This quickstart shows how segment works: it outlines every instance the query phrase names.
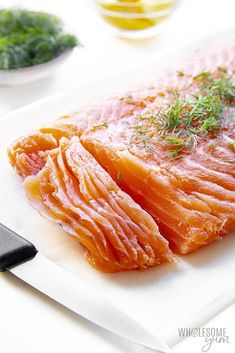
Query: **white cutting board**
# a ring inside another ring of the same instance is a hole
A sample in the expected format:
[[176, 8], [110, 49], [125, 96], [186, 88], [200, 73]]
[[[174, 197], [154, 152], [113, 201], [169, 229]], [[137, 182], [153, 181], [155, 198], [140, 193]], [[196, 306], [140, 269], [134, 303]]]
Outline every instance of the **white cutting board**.
[[190, 56], [196, 50], [202, 49], [213, 43], [226, 42], [232, 39], [235, 28], [219, 34], [215, 37], [210, 37], [199, 43], [194, 43], [189, 47], [180, 49], [173, 53], [169, 51], [144, 63], [141, 67], [135, 68], [130, 72], [117, 73], [111, 77], [106, 77], [101, 81], [95, 81], [71, 91], [47, 98], [20, 109], [6, 116], [0, 123], [0, 221], [34, 243], [42, 254], [82, 279], [110, 300], [141, 322], [171, 345], [178, 340], [178, 328], [191, 326], [195, 327], [211, 317], [235, 299], [235, 233], [228, 235], [224, 239], [194, 253], [180, 258], [179, 264], [167, 264], [141, 272], [137, 271], [113, 274], [102, 274], [91, 267], [84, 259], [79, 244], [68, 236], [60, 227], [44, 219], [29, 205], [21, 185], [22, 180], [12, 169], [7, 161], [6, 149], [13, 139], [17, 138], [44, 124], [72, 111], [97, 97], [113, 93], [145, 78], [151, 77], [151, 73], [159, 71], [166, 65], [171, 63], [175, 64]]

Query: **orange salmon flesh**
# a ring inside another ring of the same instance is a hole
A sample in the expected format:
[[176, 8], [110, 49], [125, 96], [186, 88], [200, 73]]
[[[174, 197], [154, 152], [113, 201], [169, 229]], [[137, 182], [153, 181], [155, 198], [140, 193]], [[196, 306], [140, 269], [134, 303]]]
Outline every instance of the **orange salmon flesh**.
[[177, 89], [179, 97], [193, 97], [198, 90], [198, 81], [194, 78], [202, 72], [214, 72], [222, 67], [235, 79], [235, 43], [230, 44], [198, 54], [178, 69], [167, 70], [150, 82], [137, 86], [121, 95], [100, 100], [66, 117], [62, 117], [32, 133], [13, 142], [8, 151], [10, 163], [24, 179], [24, 187], [30, 203], [40, 214], [61, 225], [66, 232], [77, 239], [85, 250], [85, 256], [94, 267], [105, 272], [112, 272], [147, 268], [173, 259], [173, 253], [187, 254], [222, 237], [235, 229], [235, 107], [233, 103], [228, 109], [232, 112], [232, 117], [213, 137], [213, 145], [210, 138], [200, 138], [195, 148], [178, 158], [172, 159], [166, 156], [167, 145], [162, 138], [156, 138], [149, 149], [140, 143], [133, 143], [134, 127], [138, 126], [138, 117], [151, 115], [172, 100], [172, 96]]

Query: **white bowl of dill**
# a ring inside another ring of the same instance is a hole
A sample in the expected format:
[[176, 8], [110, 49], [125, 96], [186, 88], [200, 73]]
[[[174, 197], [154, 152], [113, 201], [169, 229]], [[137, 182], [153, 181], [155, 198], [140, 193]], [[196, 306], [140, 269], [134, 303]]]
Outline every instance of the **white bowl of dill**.
[[0, 10], [0, 85], [11, 86], [26, 84], [48, 76], [53, 74], [59, 67], [71, 54], [74, 48], [79, 45], [78, 39], [72, 34], [65, 31], [63, 23], [61, 19], [54, 15], [42, 12], [38, 12], [19, 8], [4, 8]]

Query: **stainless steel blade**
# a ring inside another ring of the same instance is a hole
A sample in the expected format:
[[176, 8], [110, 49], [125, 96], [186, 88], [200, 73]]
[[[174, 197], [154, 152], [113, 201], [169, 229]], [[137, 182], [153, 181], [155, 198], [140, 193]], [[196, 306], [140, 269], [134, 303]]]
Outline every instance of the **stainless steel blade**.
[[109, 302], [96, 291], [71, 274], [39, 254], [32, 259], [9, 270], [12, 273], [35, 288], [76, 313], [103, 328], [117, 335], [143, 347], [162, 353], [170, 353], [171, 349], [167, 345], [125, 313]]

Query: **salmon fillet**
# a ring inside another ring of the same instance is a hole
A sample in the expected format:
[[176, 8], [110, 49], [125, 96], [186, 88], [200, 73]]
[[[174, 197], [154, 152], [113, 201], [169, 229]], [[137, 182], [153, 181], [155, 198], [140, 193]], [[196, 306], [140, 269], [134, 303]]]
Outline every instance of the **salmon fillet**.
[[[220, 238], [235, 228], [235, 120], [235, 88], [234, 84], [235, 60], [235, 44], [231, 43], [226, 46], [207, 50], [204, 54], [199, 53], [182, 67], [165, 72], [149, 83], [138, 86], [125, 94], [100, 101], [69, 116], [63, 117], [34, 133], [16, 141], [9, 147], [9, 156], [11, 163], [20, 175], [24, 176], [37, 174], [47, 162], [48, 152], [58, 146], [62, 137], [70, 138], [75, 135], [79, 136], [82, 145], [90, 152], [121, 188], [155, 219], [163, 236], [168, 240], [172, 249], [178, 253], [185, 254], [195, 250]], [[174, 118], [182, 119], [183, 127], [178, 124], [176, 129], [163, 130], [165, 111], [173, 110], [170, 123], [175, 123]], [[221, 122], [219, 130], [215, 124], [215, 116], [218, 110]], [[188, 118], [192, 115], [190, 130], [185, 124], [185, 114]], [[210, 90], [207, 96], [204, 91], [205, 81]], [[223, 105], [217, 105], [218, 94]], [[212, 126], [213, 133], [204, 133], [209, 131], [208, 126]], [[198, 135], [194, 134], [193, 129], [199, 131]], [[222, 97], [226, 89], [227, 97]], [[209, 117], [205, 119], [205, 109]], [[216, 88], [217, 96], [213, 96]], [[175, 130], [181, 134], [176, 136]], [[189, 138], [184, 137], [190, 132]], [[177, 114], [180, 108], [182, 113]]]
[[82, 146], [76, 136], [69, 140], [65, 138], [60, 139], [59, 147], [48, 153], [46, 164], [36, 176], [27, 176], [23, 184], [30, 202], [42, 215], [61, 225], [65, 231], [77, 239], [86, 250], [86, 257], [93, 266], [105, 272], [112, 272], [135, 269], [144, 269], [171, 259], [171, 252], [168, 247], [168, 243], [160, 234], [157, 226], [153, 219], [137, 204], [132, 200], [130, 196], [124, 193], [96, 161]]

